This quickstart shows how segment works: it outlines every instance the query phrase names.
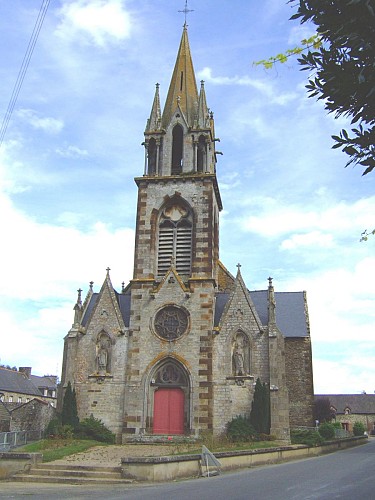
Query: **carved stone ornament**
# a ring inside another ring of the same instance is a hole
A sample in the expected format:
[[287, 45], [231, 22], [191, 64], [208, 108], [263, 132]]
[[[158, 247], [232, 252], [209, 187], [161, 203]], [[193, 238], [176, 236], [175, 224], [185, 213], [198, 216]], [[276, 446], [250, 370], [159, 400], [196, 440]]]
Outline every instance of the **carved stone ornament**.
[[187, 313], [181, 308], [174, 306], [167, 306], [159, 310], [154, 319], [154, 324], [155, 332], [162, 338], [169, 341], [174, 341], [183, 335], [188, 330], [189, 321]]

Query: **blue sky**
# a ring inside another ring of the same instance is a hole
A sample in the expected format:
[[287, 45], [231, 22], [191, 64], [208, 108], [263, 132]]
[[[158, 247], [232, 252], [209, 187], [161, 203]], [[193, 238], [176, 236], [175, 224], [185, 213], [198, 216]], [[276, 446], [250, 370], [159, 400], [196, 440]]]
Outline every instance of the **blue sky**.
[[[143, 174], [144, 153], [141, 144], [157, 81], [164, 103], [182, 31], [184, 0], [53, 0], [50, 5], [0, 152], [0, 193], [2, 245], [0, 249], [1, 275], [0, 285], [1, 363], [19, 366], [33, 366], [33, 374], [60, 373], [64, 338], [71, 325], [77, 288], [82, 287], [85, 294], [92, 279], [98, 291], [110, 266], [113, 285], [119, 290], [132, 276], [136, 189], [133, 178]], [[252, 63], [292, 47], [314, 30], [289, 19], [294, 10], [283, 0], [221, 0], [189, 0], [189, 37], [197, 79], [204, 79], [208, 105], [214, 111], [216, 134], [221, 140], [217, 171], [224, 207], [220, 222], [220, 259], [233, 274], [239, 261], [244, 279], [250, 289], [266, 289], [268, 276], [273, 276], [276, 291], [307, 291], [311, 327], [315, 393], [354, 393], [375, 391], [374, 334], [375, 238], [360, 244], [360, 232], [374, 227], [375, 201], [374, 189], [375, 173], [362, 177], [360, 168], [345, 168], [345, 154], [333, 149], [331, 137], [347, 123], [326, 114], [322, 104], [307, 98], [304, 86], [306, 77], [294, 60], [268, 71]], [[0, 0], [0, 113], [4, 116], [42, 1], [38, 0]]]

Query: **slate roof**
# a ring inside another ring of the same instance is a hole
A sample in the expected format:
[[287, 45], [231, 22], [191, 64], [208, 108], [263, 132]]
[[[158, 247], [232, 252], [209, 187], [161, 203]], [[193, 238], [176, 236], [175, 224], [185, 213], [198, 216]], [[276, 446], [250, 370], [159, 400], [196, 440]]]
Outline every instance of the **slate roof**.
[[[130, 307], [131, 295], [130, 291], [121, 294], [115, 291], [115, 293], [118, 303], [122, 317], [124, 321], [125, 327], [129, 327], [130, 317]], [[93, 293], [88, 304], [84, 314], [81, 322], [82, 326], [86, 326], [91, 316], [100, 294], [98, 293]]]
[[[276, 324], [285, 337], [305, 337], [309, 336], [305, 312], [304, 292], [275, 292], [276, 312]], [[260, 291], [250, 291], [250, 295], [262, 324], [267, 326], [268, 320], [268, 290], [262, 290]], [[221, 292], [216, 295], [216, 301], [214, 326], [218, 326], [226, 304], [230, 297], [230, 293], [225, 292]]]
[[[276, 324], [285, 337], [308, 337], [309, 335], [305, 312], [305, 301], [303, 292], [275, 292], [276, 310]], [[250, 291], [250, 295], [262, 324], [267, 326], [268, 320], [268, 290], [262, 290], [260, 291]], [[130, 290], [125, 293], [121, 293], [115, 292], [116, 296], [125, 326], [129, 328], [130, 316], [130, 307], [131, 295]], [[218, 326], [225, 307], [229, 299], [231, 294], [227, 292], [220, 292], [216, 294], [216, 301], [214, 319], [214, 327]], [[99, 293], [93, 293], [82, 318], [82, 326], [86, 326], [97, 302], [99, 297]]]
[[55, 377], [30, 375], [31, 380], [36, 387], [41, 388], [45, 388], [49, 390], [56, 390], [57, 386]]
[[337, 414], [344, 414], [346, 408], [350, 408], [350, 412], [353, 414], [375, 414], [375, 394], [324, 394], [320, 395], [315, 395], [315, 400], [319, 399], [328, 398], [330, 402], [331, 406], [335, 408]]
[[12, 392], [30, 395], [36, 396], [40, 396], [41, 394], [37, 387], [33, 384], [32, 380], [28, 379], [24, 373], [7, 369], [5, 368], [0, 368], [0, 391]]

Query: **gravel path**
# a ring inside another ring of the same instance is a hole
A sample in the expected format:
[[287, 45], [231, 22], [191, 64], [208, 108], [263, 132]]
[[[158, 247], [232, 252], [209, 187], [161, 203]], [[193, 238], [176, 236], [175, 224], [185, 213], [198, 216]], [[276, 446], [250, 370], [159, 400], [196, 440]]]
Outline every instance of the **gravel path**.
[[65, 465], [83, 465], [112, 467], [121, 465], [121, 458], [126, 457], [162, 456], [181, 453], [190, 449], [185, 445], [171, 445], [129, 444], [124, 445], [98, 446], [83, 452], [68, 456], [62, 459], [56, 460], [50, 463]]

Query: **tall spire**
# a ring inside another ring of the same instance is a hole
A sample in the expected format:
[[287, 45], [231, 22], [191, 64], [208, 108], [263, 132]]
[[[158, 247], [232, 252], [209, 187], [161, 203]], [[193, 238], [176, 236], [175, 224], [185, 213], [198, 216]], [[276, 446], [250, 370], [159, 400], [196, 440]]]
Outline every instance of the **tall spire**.
[[175, 65], [162, 117], [162, 122], [163, 128], [167, 128], [170, 122], [172, 115], [178, 106], [184, 115], [188, 125], [192, 126], [197, 112], [198, 100], [198, 93], [189, 44], [186, 23], [183, 28], [183, 32]]

